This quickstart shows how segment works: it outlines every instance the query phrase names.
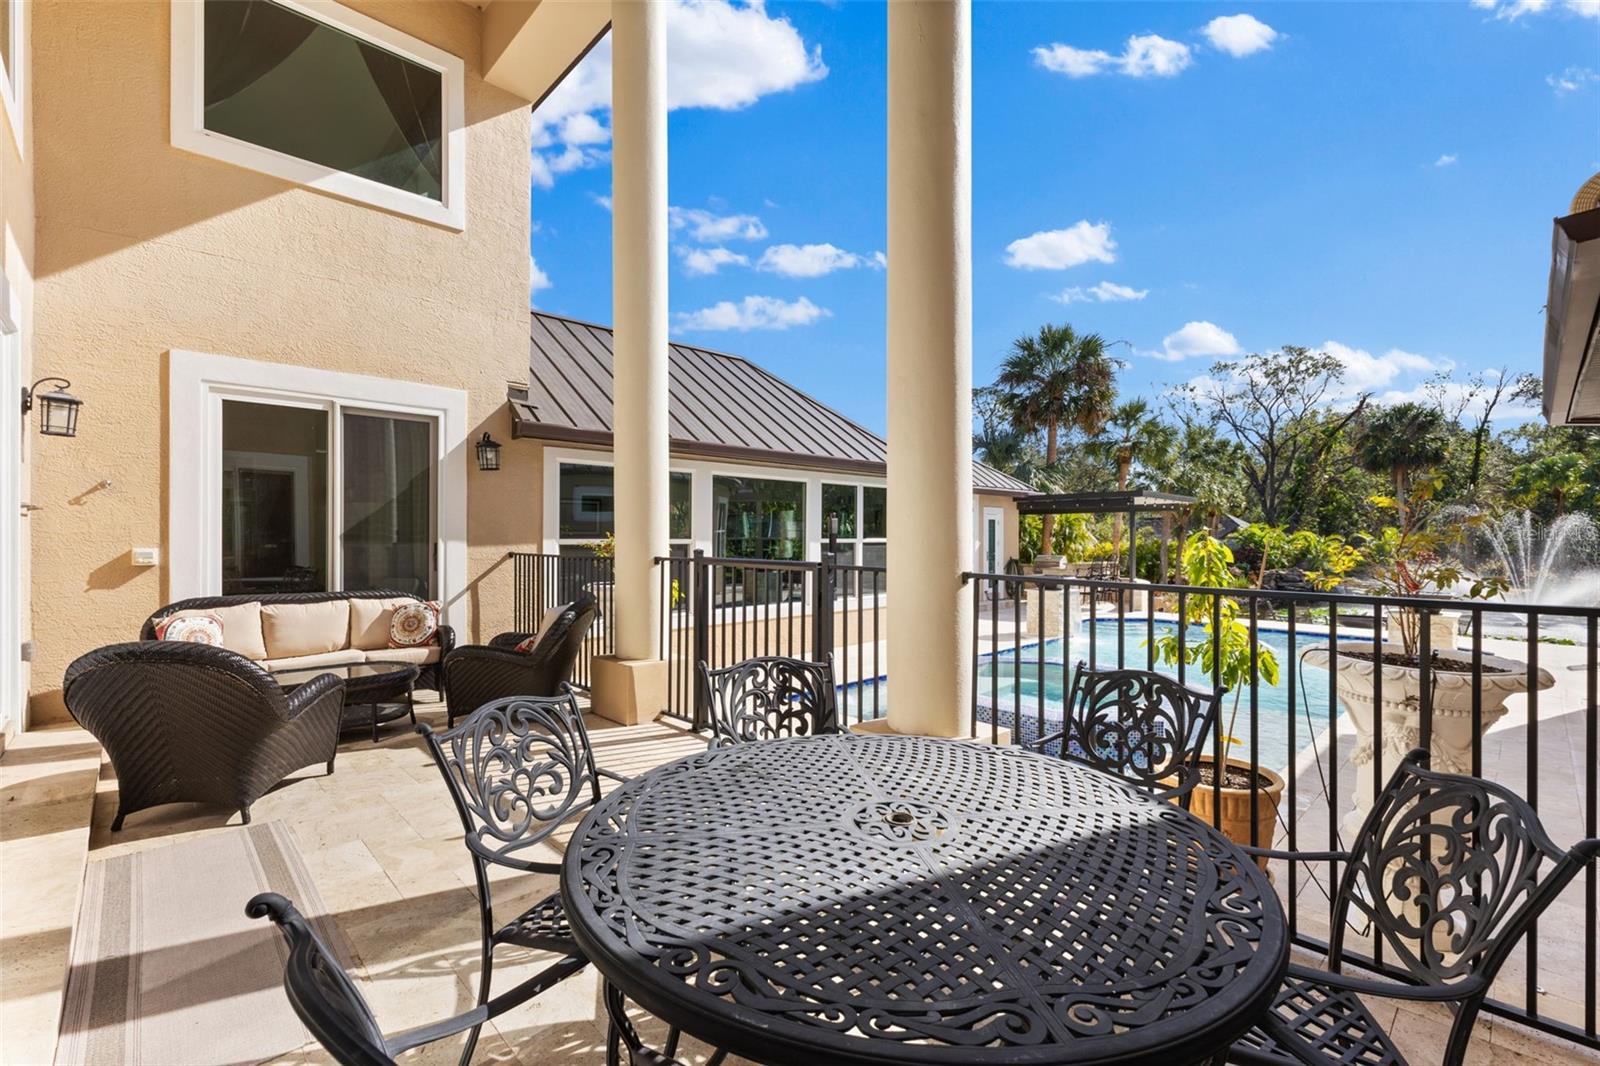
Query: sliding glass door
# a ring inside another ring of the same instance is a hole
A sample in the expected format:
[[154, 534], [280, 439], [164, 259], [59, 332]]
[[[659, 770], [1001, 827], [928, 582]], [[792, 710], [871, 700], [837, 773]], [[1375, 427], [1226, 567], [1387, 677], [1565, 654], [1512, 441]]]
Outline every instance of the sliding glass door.
[[432, 420], [342, 407], [335, 402], [312, 404], [226, 399], [222, 400], [221, 581], [223, 594], [390, 588], [426, 597], [434, 584], [435, 427]]

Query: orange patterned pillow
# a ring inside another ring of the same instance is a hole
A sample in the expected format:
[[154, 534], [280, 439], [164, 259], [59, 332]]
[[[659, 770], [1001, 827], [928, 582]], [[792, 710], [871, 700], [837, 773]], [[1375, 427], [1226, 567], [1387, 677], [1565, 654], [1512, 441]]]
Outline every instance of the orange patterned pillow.
[[389, 646], [395, 648], [417, 647], [436, 642], [440, 621], [441, 604], [436, 601], [416, 601], [403, 604], [395, 608], [390, 623]]
[[206, 613], [170, 617], [159, 623], [156, 629], [157, 639], [221, 646], [223, 642], [223, 623], [216, 614]]

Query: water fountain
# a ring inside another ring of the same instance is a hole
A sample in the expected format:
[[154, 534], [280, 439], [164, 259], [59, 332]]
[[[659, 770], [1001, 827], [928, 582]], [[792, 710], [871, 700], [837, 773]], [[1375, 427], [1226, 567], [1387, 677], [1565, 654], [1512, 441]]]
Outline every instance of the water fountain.
[[1485, 559], [1489, 569], [1507, 579], [1511, 587], [1503, 596], [1504, 602], [1548, 606], [1561, 605], [1584, 606], [1600, 604], [1600, 569], [1595, 566], [1600, 533], [1593, 519], [1583, 514], [1566, 514], [1547, 524], [1538, 522], [1530, 511], [1512, 511], [1481, 527], [1482, 541], [1491, 554]]

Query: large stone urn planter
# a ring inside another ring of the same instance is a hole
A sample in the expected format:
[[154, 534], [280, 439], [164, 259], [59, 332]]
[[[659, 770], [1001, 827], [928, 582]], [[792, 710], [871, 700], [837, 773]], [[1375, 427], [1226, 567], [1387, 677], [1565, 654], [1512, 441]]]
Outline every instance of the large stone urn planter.
[[[1376, 793], [1387, 782], [1375, 780], [1379, 754], [1375, 747], [1375, 725], [1381, 712], [1382, 770], [1387, 779], [1407, 753], [1421, 743], [1421, 676], [1418, 668], [1356, 656], [1373, 654], [1373, 641], [1339, 641], [1336, 686], [1339, 697], [1354, 726], [1358, 740], [1351, 759], [1355, 767], [1352, 810], [1343, 822], [1347, 840], [1358, 829], [1370, 810]], [[1474, 678], [1471, 669], [1449, 669], [1438, 666], [1431, 668], [1432, 701], [1431, 768], [1447, 772], [1471, 773], [1474, 736], [1473, 705]], [[1528, 664], [1484, 653], [1481, 660], [1479, 736], [1506, 714], [1505, 700], [1529, 690]], [[1305, 662], [1326, 669], [1331, 658], [1326, 647], [1319, 647], [1306, 652]], [[1542, 667], [1535, 676], [1540, 690], [1553, 686], [1555, 678]], [[1381, 710], [1374, 707], [1374, 674], [1381, 668]], [[1402, 652], [1399, 643], [1376, 645], [1391, 656]], [[1464, 661], [1468, 653], [1439, 652], [1447, 660]]]

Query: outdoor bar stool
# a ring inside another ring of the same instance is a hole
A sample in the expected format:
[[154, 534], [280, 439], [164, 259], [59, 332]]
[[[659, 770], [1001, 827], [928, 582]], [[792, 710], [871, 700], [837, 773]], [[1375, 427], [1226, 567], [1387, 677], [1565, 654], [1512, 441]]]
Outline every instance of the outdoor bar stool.
[[[1600, 851], [1600, 838], [1582, 840], [1565, 852], [1550, 840], [1529, 803], [1506, 788], [1478, 778], [1426, 770], [1427, 750], [1418, 748], [1407, 755], [1386, 786], [1349, 851], [1291, 852], [1245, 846], [1247, 854], [1290, 861], [1346, 863], [1334, 900], [1327, 972], [1293, 964], [1264, 1020], [1231, 1048], [1227, 1061], [1254, 1066], [1361, 1063], [1365, 1066], [1404, 1066], [1405, 1061], [1362, 998], [1370, 996], [1448, 1005], [1454, 1017], [1440, 1066], [1461, 1066], [1481, 1007], [1503, 962], [1538, 916]], [[1350, 977], [1340, 973], [1351, 910], [1367, 922], [1404, 971], [1391, 979]]]
[[711, 747], [727, 747], [749, 742], [844, 732], [838, 720], [831, 656], [821, 662], [778, 656], [752, 658], [722, 669], [712, 670], [704, 660], [698, 663], [699, 684], [712, 725]]
[[1062, 758], [1080, 762], [1151, 792], [1156, 799], [1178, 801], [1185, 809], [1200, 778], [1199, 761], [1217, 720], [1227, 687], [1213, 689], [1185, 684], [1164, 673], [1133, 669], [1097, 670], [1079, 661], [1064, 705], [1062, 729], [1026, 745], [1033, 750], [1048, 754], [1051, 745], [1060, 745], [1056, 753]]

